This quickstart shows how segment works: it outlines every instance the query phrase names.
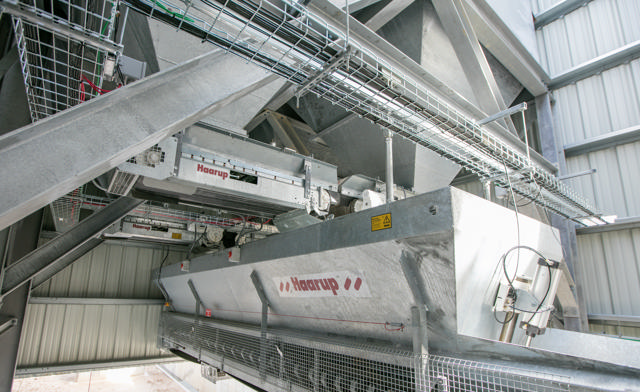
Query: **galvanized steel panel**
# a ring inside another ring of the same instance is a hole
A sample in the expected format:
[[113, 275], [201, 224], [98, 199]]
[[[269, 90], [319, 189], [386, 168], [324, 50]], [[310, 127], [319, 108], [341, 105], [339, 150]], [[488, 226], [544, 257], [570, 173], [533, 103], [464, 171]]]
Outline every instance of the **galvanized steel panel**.
[[638, 256], [640, 251], [640, 229], [582, 235], [578, 236], [578, 249], [581, 256], [581, 262], [577, 264], [585, 278], [585, 293], [588, 313], [629, 315], [634, 316], [640, 315], [640, 265]]
[[635, 125], [640, 124], [640, 95], [638, 91], [640, 78], [640, 60], [636, 60], [628, 65], [622, 65], [603, 72], [600, 76], [605, 93], [606, 102], [610, 116], [611, 128], [601, 130], [599, 134], [609, 131], [615, 131], [630, 127]]
[[[585, 40], [586, 36], [589, 32], [595, 43], [596, 49], [595, 57], [599, 56], [624, 45], [632, 41], [625, 42], [621, 28], [621, 16], [618, 12], [617, 1], [605, 0], [594, 0], [581, 9], [588, 11], [588, 15], [584, 19], [576, 20], [566, 20], [567, 26], [567, 30], [573, 30], [578, 28], [578, 24], [585, 24], [591, 28], [585, 32]], [[572, 22], [576, 23], [575, 25], [569, 24]]]
[[545, 11], [557, 4], [563, 1], [564, 0], [532, 0], [532, 9], [535, 15], [536, 14], [537, 14]]
[[611, 296], [606, 267], [603, 261], [605, 257], [601, 239], [599, 235], [591, 236], [577, 236], [577, 243], [580, 261], [576, 263], [574, 268], [580, 270], [582, 279], [580, 283], [585, 287], [584, 294], [588, 312], [608, 314], [612, 314]]
[[554, 113], [555, 115], [555, 128], [558, 135], [558, 143], [565, 145], [575, 140], [583, 140], [585, 137], [585, 128], [583, 124], [582, 112], [579, 103], [577, 85], [570, 85], [558, 90], [554, 91], [553, 95], [555, 99]]
[[[124, 246], [117, 244], [106, 243], [99, 246], [56, 275], [50, 280], [32, 292], [32, 296], [67, 297], [103, 297], [126, 298], [162, 298], [162, 294], [151, 282], [151, 271], [159, 266], [166, 254], [167, 250], [160, 247], [154, 247]], [[182, 260], [185, 256], [185, 252], [170, 248], [165, 265]]]
[[562, 69], [558, 69], [550, 75], [553, 76], [569, 68], [575, 66], [598, 56], [597, 44], [593, 32], [594, 27], [590, 22], [591, 14], [589, 7], [581, 7], [553, 23], [558, 26], [557, 30], [563, 30], [569, 43], [569, 51], [561, 54], [565, 63], [571, 65]]
[[167, 354], [156, 348], [156, 337], [159, 315], [162, 309], [156, 305], [101, 305], [59, 305], [29, 305], [18, 359], [18, 367], [33, 367], [82, 363], [96, 361], [105, 362], [163, 356]]
[[620, 217], [636, 216], [640, 215], [640, 200], [637, 196], [640, 192], [640, 181], [638, 181], [638, 168], [640, 168], [640, 142], [635, 142], [574, 157], [567, 158], [567, 167], [570, 174], [596, 168], [597, 172], [591, 175], [574, 178], [569, 180], [569, 184], [586, 197], [591, 198], [604, 214], [614, 214]]
[[626, 216], [640, 216], [640, 198], [637, 196], [640, 195], [640, 178], [639, 174], [640, 166], [640, 142], [622, 145], [617, 147], [618, 160], [617, 164], [621, 174], [621, 179], [624, 186], [622, 190], [626, 201], [628, 210]]
[[640, 59], [633, 62], [613, 68], [602, 73], [585, 79], [557, 90], [553, 93], [556, 100], [555, 113], [564, 145], [634, 126], [640, 124]]
[[[549, 68], [548, 64], [548, 60], [544, 40], [544, 30], [539, 28], [536, 32], [536, 42], [538, 49], [539, 58], [538, 62], [547, 73]], [[534, 13], [535, 15], [535, 10]]]
[[570, 56], [570, 46], [564, 25], [558, 22], [554, 22], [546, 26], [542, 30], [542, 34], [544, 38], [545, 48], [545, 52], [547, 60], [546, 69], [550, 76], [555, 75], [573, 66]]
[[579, 105], [583, 121], [584, 133], [587, 138], [597, 136], [610, 130], [612, 126], [608, 109], [608, 105], [606, 100], [605, 89], [600, 77], [596, 76], [576, 82], [576, 88], [578, 97], [578, 101], [573, 103]]
[[[56, 364], [58, 365], [97, 361], [114, 361], [155, 357], [167, 355], [156, 348], [156, 335], [161, 307], [154, 305], [68, 305], [60, 304], [48, 305], [28, 304], [18, 362], [18, 367], [32, 367]], [[176, 248], [167, 249], [160, 246], [135, 246], [112, 243], [104, 243], [59, 273], [32, 292], [33, 296], [93, 298], [162, 298], [162, 294], [151, 281], [151, 273], [167, 255], [165, 266], [183, 259], [186, 253]]]
[[[542, 35], [545, 48], [540, 50], [542, 57], [548, 59], [548, 64], [542, 63], [547, 69], [551, 76], [557, 75], [563, 71], [640, 39], [640, 29], [637, 23], [637, 19], [640, 14], [640, 4], [634, 0], [593, 0], [586, 5], [543, 27], [542, 34], [538, 33], [538, 40]], [[547, 9], [559, 1], [552, 0], [542, 5], [540, 0], [537, 5], [540, 12], [536, 12], [536, 4], [533, 5], [534, 13], [538, 13]]]
[[640, 15], [640, 3], [636, 0], [617, 0], [618, 10], [621, 22], [620, 25], [624, 38], [624, 42], [632, 42], [640, 39], [640, 25], [636, 16]]

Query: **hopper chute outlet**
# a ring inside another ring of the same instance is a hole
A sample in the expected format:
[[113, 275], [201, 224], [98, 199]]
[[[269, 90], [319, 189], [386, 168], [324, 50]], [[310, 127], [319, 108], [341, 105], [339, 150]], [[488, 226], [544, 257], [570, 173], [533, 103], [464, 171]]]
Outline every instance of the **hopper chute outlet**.
[[[598, 352], [580, 353], [567, 345], [570, 340], [577, 343], [587, 335], [558, 331], [565, 343], [562, 349], [553, 349], [557, 330], [548, 329], [544, 313], [551, 313], [555, 290], [557, 269], [542, 265], [540, 259], [562, 263], [562, 251], [554, 228], [520, 215], [517, 222], [515, 212], [454, 188], [443, 189], [326, 221], [242, 245], [238, 260], [231, 260], [228, 250], [191, 259], [189, 271], [182, 271], [177, 264], [161, 268], [158, 281], [172, 306], [161, 318], [162, 346], [187, 352], [214, 366], [222, 367], [241, 378], [242, 373], [262, 388], [273, 391], [287, 372], [279, 373], [277, 363], [286, 357], [285, 344], [298, 344], [312, 350], [309, 361], [314, 361], [313, 347], [321, 347], [328, 352], [413, 367], [413, 361], [425, 354], [467, 355], [475, 357], [537, 363], [541, 365], [590, 363], [595, 369], [611, 367], [637, 372], [640, 362], [626, 363]], [[530, 279], [532, 288], [512, 283], [522, 300], [509, 307], [495, 298], [504, 290], [505, 280], [516, 281]], [[516, 327], [508, 343], [498, 341], [504, 333], [506, 314], [522, 310]], [[402, 360], [385, 358], [383, 352], [403, 352]], [[270, 370], [276, 379], [268, 382]], [[508, 251], [519, 244], [519, 251]]]

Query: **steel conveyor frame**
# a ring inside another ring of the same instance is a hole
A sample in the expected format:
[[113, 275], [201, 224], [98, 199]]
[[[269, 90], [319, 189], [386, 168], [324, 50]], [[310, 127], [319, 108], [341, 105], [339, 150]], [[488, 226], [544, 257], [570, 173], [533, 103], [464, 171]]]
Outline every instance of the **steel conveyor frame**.
[[[450, 391], [534, 391], [557, 392], [570, 390], [570, 378], [562, 375], [435, 355], [415, 354], [405, 348], [391, 348], [373, 344], [349, 344], [343, 339], [308, 335], [288, 330], [270, 330], [263, 341], [259, 327], [241, 323], [233, 323], [179, 313], [165, 312], [161, 315], [158, 345], [163, 348], [184, 353], [207, 365], [215, 367], [267, 391], [327, 392], [406, 392], [439, 390]], [[265, 362], [261, 362], [261, 349], [264, 353]]]

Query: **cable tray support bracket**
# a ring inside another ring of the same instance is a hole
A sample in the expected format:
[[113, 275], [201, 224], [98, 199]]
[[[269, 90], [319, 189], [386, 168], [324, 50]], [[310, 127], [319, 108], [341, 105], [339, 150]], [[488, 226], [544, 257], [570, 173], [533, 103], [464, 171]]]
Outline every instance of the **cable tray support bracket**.
[[297, 107], [299, 107], [299, 99], [329, 76], [343, 64], [343, 63], [348, 62], [351, 56], [352, 48], [351, 46], [347, 46], [345, 50], [338, 53], [330, 60], [326, 63], [322, 70], [311, 77], [305, 82], [301, 84], [294, 94], [297, 100]]

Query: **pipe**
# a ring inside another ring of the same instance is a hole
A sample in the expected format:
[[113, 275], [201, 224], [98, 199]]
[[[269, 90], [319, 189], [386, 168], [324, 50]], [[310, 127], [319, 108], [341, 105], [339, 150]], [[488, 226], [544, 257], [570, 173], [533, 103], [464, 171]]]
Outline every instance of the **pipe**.
[[393, 202], [394, 198], [394, 190], [393, 167], [393, 132], [389, 130], [385, 130], [384, 133], [385, 137], [386, 151], [386, 202], [389, 203]]
[[514, 332], [517, 325], [518, 314], [509, 311], [506, 315], [506, 319], [510, 319], [510, 321], [505, 323], [502, 328], [499, 339], [499, 341], [508, 343], [512, 342]]

